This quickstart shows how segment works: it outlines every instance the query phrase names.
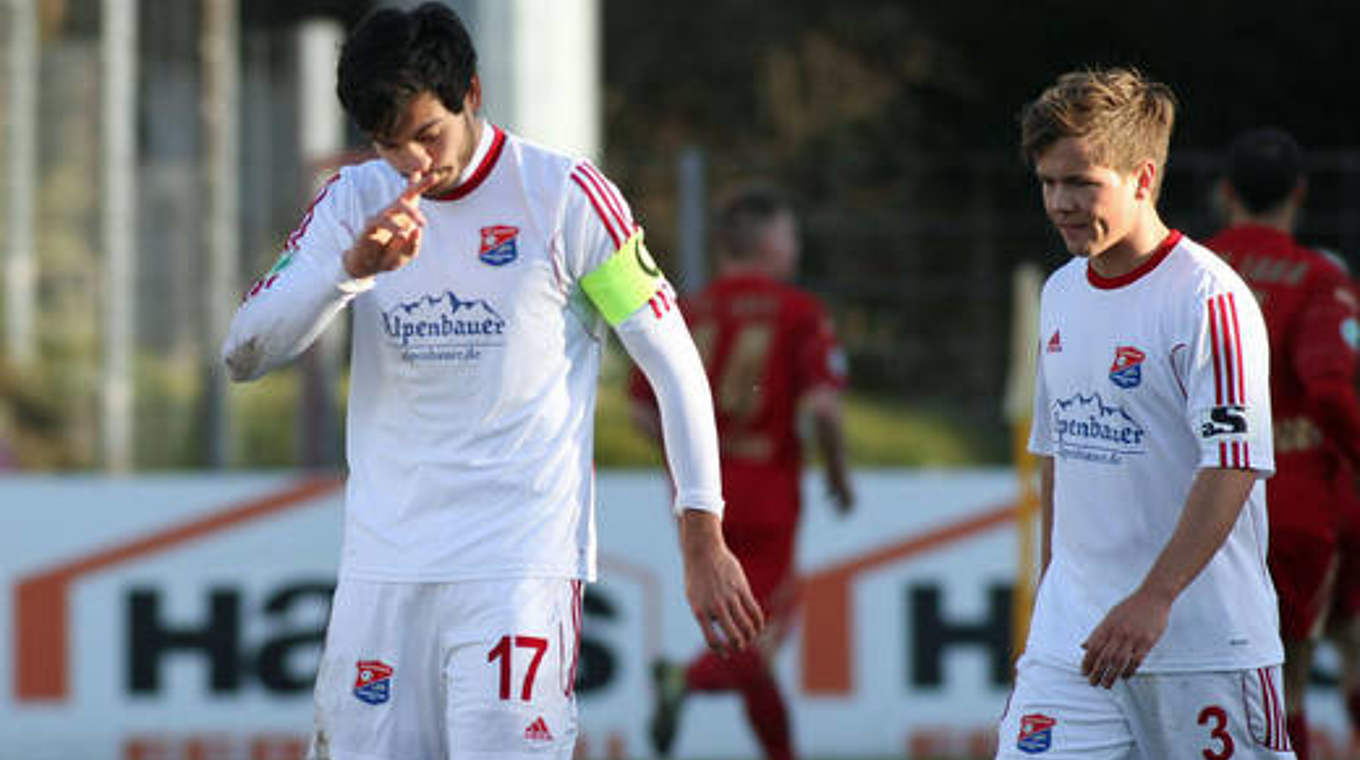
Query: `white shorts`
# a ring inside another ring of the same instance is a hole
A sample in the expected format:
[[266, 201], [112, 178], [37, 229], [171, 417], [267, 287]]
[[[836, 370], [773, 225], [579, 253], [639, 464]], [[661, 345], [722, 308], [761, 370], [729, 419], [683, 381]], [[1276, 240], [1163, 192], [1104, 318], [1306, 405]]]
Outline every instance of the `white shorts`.
[[1294, 757], [1288, 741], [1279, 666], [1235, 671], [1149, 674], [1118, 680], [1111, 689], [1093, 686], [1079, 672], [1022, 658], [1017, 668], [1017, 680], [999, 727], [997, 758], [1082, 758], [1086, 760], [1157, 760], [1181, 758], [1281, 760]]
[[573, 684], [579, 651], [582, 581], [563, 579], [527, 578], [445, 583], [390, 583], [341, 579], [336, 590], [315, 690], [316, 724], [309, 757], [313, 760], [452, 760], [502, 758], [571, 758], [578, 730]]

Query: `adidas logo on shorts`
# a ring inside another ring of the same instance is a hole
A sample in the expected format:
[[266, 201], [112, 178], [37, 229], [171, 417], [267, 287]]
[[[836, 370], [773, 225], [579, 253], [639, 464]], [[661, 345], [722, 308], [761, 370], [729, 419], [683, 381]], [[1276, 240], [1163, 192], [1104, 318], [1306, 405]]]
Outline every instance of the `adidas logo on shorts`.
[[543, 718], [539, 716], [524, 730], [524, 738], [533, 741], [553, 741], [553, 736]]

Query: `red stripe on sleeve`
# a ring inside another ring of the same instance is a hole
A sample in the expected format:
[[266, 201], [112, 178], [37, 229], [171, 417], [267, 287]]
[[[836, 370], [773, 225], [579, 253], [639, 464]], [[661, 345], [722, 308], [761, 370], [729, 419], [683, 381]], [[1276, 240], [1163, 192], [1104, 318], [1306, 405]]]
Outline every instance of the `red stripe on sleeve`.
[[1226, 442], [1220, 442], [1219, 447], [1220, 467], [1227, 468], [1228, 466], [1228, 459]]
[[616, 248], [621, 247], [626, 241], [615, 228], [608, 213], [593, 193], [588, 181], [578, 174], [573, 173], [571, 178], [585, 193], [613, 240]]
[[1246, 404], [1244, 371], [1243, 370], [1243, 356], [1241, 343], [1240, 328], [1235, 303], [1235, 295], [1230, 292], [1227, 296], [1227, 301], [1232, 323], [1232, 331], [1234, 342], [1234, 353], [1236, 361], [1237, 383], [1237, 403]]
[[1218, 331], [1218, 322], [1214, 299], [1210, 299], [1207, 304], [1208, 310], [1209, 330], [1212, 349], [1212, 361], [1214, 370], [1215, 386], [1215, 403], [1219, 405], [1223, 404], [1223, 389], [1221, 365], [1221, 352]]
[[626, 206], [614, 187], [594, 165], [587, 162], [580, 165], [585, 174], [593, 180], [605, 202], [614, 213], [620, 225], [625, 231], [625, 237], [629, 237], [636, 227], [633, 223], [630, 215], [625, 210]]
[[1225, 399], [1228, 404], [1235, 404], [1239, 401], [1237, 397], [1236, 358], [1234, 348], [1236, 342], [1227, 311], [1228, 305], [1225, 296], [1218, 296], [1218, 314], [1221, 325], [1220, 335], [1222, 343], [1225, 368]]

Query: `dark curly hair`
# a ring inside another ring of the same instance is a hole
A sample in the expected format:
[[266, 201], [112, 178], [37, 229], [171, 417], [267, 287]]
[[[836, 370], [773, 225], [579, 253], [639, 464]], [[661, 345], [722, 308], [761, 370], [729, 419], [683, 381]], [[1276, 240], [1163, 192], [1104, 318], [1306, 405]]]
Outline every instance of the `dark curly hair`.
[[393, 128], [406, 105], [419, 93], [428, 91], [435, 95], [450, 112], [460, 113], [476, 70], [477, 56], [470, 36], [460, 18], [447, 6], [438, 2], [427, 2], [410, 11], [388, 8], [377, 10], [362, 20], [342, 48], [338, 66], [337, 91], [340, 102], [359, 128], [370, 135], [382, 136]]

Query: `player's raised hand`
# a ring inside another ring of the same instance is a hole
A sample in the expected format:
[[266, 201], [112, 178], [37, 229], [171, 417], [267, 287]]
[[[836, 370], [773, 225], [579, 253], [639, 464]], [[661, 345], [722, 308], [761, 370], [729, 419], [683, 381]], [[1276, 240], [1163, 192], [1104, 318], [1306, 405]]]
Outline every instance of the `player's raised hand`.
[[719, 517], [711, 513], [695, 510], [686, 510], [680, 521], [681, 542], [685, 568], [686, 593], [692, 611], [709, 647], [720, 654], [729, 655], [754, 644], [764, 625], [763, 614], [751, 591], [740, 563], [723, 541]]
[[438, 184], [445, 176], [438, 172], [412, 175], [406, 188], [396, 200], [373, 217], [353, 245], [344, 255], [344, 266], [351, 277], [363, 278], [398, 269], [406, 264], [418, 254], [427, 219], [418, 207], [421, 194]]
[[1082, 645], [1086, 652], [1080, 669], [1092, 685], [1110, 688], [1119, 677], [1128, 678], [1135, 673], [1147, 654], [1160, 638], [1167, 624], [1171, 603], [1155, 594], [1140, 588], [1110, 610]]

